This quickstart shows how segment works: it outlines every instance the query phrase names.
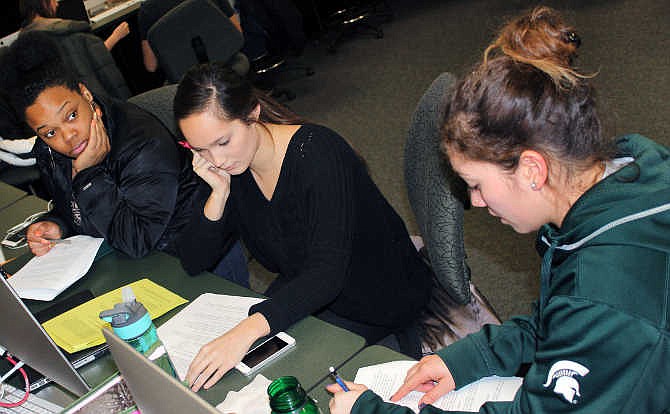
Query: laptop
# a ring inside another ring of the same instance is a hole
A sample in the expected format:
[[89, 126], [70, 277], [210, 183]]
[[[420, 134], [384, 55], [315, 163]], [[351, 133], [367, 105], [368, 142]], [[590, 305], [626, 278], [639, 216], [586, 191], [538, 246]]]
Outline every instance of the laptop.
[[168, 374], [116, 335], [111, 329], [103, 328], [102, 330], [113, 358], [137, 406], [142, 414], [166, 413], [213, 414], [221, 414], [218, 410], [176, 379]]
[[142, 0], [60, 0], [57, 12], [58, 17], [65, 19], [78, 20], [89, 22], [95, 31], [97, 25], [104, 20], [108, 22], [125, 16], [126, 14], [139, 7]]
[[45, 377], [38, 380], [31, 377], [31, 392], [52, 381], [56, 382], [75, 394], [81, 396], [90, 390], [89, 386], [76, 369], [93, 361], [107, 352], [106, 344], [73, 354], [68, 354], [58, 347], [42, 327], [39, 321], [30, 311], [4, 277], [0, 277], [0, 341], [0, 345], [4, 346], [12, 354]]

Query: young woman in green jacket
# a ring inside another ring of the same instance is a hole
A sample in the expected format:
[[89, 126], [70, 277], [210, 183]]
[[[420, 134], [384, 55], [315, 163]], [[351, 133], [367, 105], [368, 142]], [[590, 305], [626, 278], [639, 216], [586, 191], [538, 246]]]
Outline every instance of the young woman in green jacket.
[[[670, 150], [636, 134], [613, 140], [603, 139], [589, 76], [580, 75], [571, 65], [580, 39], [557, 12], [542, 6], [508, 24], [485, 53], [483, 62], [459, 84], [454, 94], [444, 126], [443, 146], [454, 170], [468, 183], [472, 205], [482, 207], [521, 234], [539, 230], [537, 244], [542, 261], [540, 298], [533, 315], [513, 318], [498, 327], [491, 325], [423, 359], [409, 371], [404, 383], [391, 399], [395, 402], [412, 390], [427, 392], [420, 400], [421, 414], [444, 412], [430, 405], [443, 395], [488, 375], [511, 376], [528, 367], [523, 383], [512, 402], [486, 402], [479, 411], [485, 413], [633, 413], [662, 413], [670, 408], [670, 338], [668, 330], [670, 271]], [[363, 386], [349, 383], [349, 393], [332, 384], [328, 389], [336, 394], [330, 403], [331, 413], [411, 413], [409, 409], [385, 402]]]

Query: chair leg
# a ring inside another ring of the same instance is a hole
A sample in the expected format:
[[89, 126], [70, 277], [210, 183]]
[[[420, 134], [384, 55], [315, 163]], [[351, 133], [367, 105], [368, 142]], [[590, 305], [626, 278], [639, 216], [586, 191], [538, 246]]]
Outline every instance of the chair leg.
[[351, 33], [364, 31], [373, 33], [378, 40], [384, 37], [384, 33], [380, 25], [393, 19], [393, 12], [389, 4], [384, 0], [382, 1], [375, 1], [370, 4], [365, 2], [361, 2], [346, 8], [337, 11], [330, 16], [331, 22], [328, 26], [332, 29], [337, 29], [336, 33], [327, 46], [327, 53], [332, 54], [336, 52], [336, 46], [342, 39], [346, 35]]
[[381, 39], [384, 37], [384, 33], [382, 29], [379, 27], [366, 22], [362, 26], [374, 33], [377, 39]]
[[381, 19], [383, 23], [387, 23], [394, 19], [394, 13], [392, 8], [386, 0], [381, 1], [376, 1], [373, 6], [374, 12], [374, 16]]
[[344, 29], [340, 29], [336, 34], [334, 38], [330, 41], [327, 47], [327, 52], [330, 54], [335, 54], [337, 50], [336, 46], [343, 37], [344, 35]]

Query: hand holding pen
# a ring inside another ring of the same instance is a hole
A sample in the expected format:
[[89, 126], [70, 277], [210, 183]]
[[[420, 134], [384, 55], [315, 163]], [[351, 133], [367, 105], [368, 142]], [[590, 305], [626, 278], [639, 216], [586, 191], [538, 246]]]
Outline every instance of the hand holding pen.
[[340, 387], [344, 392], [348, 392], [350, 391], [348, 387], [342, 379], [337, 372], [334, 367], [330, 366], [329, 369], [330, 375], [333, 379]]
[[354, 404], [361, 394], [368, 390], [366, 386], [345, 381], [339, 376], [333, 367], [330, 367], [330, 375], [336, 383], [327, 386], [326, 389], [333, 394], [333, 398], [329, 401], [329, 406], [331, 414], [349, 414]]
[[35, 256], [41, 256], [45, 254], [55, 245], [54, 240], [61, 240], [62, 234], [60, 227], [57, 223], [50, 221], [40, 221], [29, 226], [26, 233], [26, 237], [30, 249]]

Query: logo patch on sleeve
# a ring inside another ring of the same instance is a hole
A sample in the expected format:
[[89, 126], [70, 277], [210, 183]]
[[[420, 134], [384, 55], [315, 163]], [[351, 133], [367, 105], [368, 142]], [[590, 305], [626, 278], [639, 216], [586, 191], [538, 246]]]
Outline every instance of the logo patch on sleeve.
[[543, 386], [548, 389], [554, 382], [553, 392], [563, 397], [568, 402], [572, 404], [577, 404], [581, 396], [580, 391], [580, 385], [577, 378], [586, 376], [591, 370], [578, 363], [567, 360], [561, 360], [552, 365], [547, 376], [547, 380]]

